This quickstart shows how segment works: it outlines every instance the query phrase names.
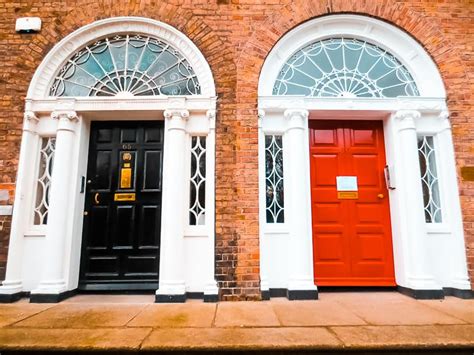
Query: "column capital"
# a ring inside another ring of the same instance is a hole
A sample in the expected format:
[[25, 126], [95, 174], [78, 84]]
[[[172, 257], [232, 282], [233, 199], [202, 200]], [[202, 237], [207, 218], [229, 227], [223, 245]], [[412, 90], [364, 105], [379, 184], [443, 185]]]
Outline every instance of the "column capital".
[[65, 111], [61, 110], [56, 110], [58, 111], [53, 111], [51, 114], [51, 118], [60, 120], [62, 119], [66, 119], [72, 122], [74, 122], [78, 121], [78, 116], [76, 111], [70, 110]]
[[209, 122], [209, 129], [211, 130], [215, 129], [216, 114], [216, 110], [212, 109], [211, 109], [206, 112], [206, 117], [208, 118]]
[[451, 124], [449, 118], [449, 111], [445, 110], [442, 110], [439, 114], [438, 116], [441, 121], [442, 125], [442, 127], [441, 131], [448, 130], [452, 129], [451, 128]]
[[164, 115], [165, 119], [180, 118], [185, 120], [189, 118], [189, 111], [185, 109], [168, 109], [164, 111]]
[[77, 123], [79, 119], [79, 118], [76, 111], [70, 110], [59, 110], [57, 111], [53, 111], [51, 114], [51, 118], [55, 120], [58, 120], [58, 124], [57, 131], [69, 131], [74, 132], [75, 128], [75, 123]]
[[34, 133], [36, 133], [36, 126], [39, 121], [38, 117], [36, 115], [33, 111], [26, 111], [24, 112], [23, 131], [28, 131]]
[[288, 123], [287, 130], [296, 129], [305, 129], [305, 128], [307, 124], [307, 119], [309, 115], [309, 111], [305, 109], [288, 109], [284, 111], [284, 116]]
[[265, 112], [263, 109], [259, 109], [258, 112], [258, 128], [262, 128], [263, 124], [263, 120], [265, 116], [266, 113]]
[[309, 111], [306, 109], [288, 109], [284, 111], [284, 117], [288, 119], [296, 117], [294, 116], [305, 119], [308, 118], [309, 114]]
[[397, 120], [399, 120], [401, 125], [399, 130], [412, 129], [414, 130], [416, 128], [415, 124], [415, 120], [420, 118], [421, 117], [421, 113], [419, 111], [415, 110], [399, 110], [395, 112], [393, 117]]

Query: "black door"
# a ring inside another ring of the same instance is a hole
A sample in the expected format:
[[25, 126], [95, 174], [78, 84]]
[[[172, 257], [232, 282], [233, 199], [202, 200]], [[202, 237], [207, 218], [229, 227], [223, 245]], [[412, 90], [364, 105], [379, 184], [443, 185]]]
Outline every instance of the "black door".
[[163, 137], [163, 122], [92, 122], [91, 127], [90, 146], [88, 164], [82, 255], [79, 288], [85, 290], [126, 290], [157, 289], [158, 284], [161, 217], [161, 196]]

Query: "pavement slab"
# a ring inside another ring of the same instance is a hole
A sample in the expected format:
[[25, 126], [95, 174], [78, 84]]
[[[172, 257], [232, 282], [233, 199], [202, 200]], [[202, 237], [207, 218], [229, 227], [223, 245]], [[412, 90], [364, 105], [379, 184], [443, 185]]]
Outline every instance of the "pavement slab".
[[124, 304], [86, 304], [62, 303], [37, 315], [31, 317], [23, 321], [16, 323], [14, 327], [47, 328], [87, 328], [116, 327], [125, 326], [128, 322], [148, 305], [138, 305], [134, 304], [130, 305]]
[[316, 349], [335, 348], [341, 346], [341, 344], [334, 335], [324, 328], [298, 328], [260, 328], [256, 329], [250, 328], [211, 328], [203, 329], [191, 328], [183, 329], [164, 329], [154, 330], [151, 334], [144, 342], [142, 346], [142, 350], [177, 350], [181, 349], [192, 350], [218, 350], [279, 349]]
[[37, 304], [17, 303], [12, 304], [0, 304], [0, 327], [2, 327], [15, 323], [45, 310], [54, 306], [50, 304]]
[[447, 314], [470, 323], [474, 323], [474, 299], [461, 299], [453, 297], [447, 297], [442, 300], [423, 300], [419, 302], [430, 307]]
[[270, 303], [266, 302], [223, 302], [218, 304], [215, 322], [215, 327], [259, 327], [280, 326], [280, 323]]
[[419, 348], [460, 347], [471, 348], [474, 344], [474, 325], [434, 325], [429, 326], [385, 326], [331, 327], [331, 329], [338, 338], [344, 343], [345, 347], [351, 348], [368, 349], [375, 348], [382, 349]]
[[114, 328], [100, 329], [102, 328], [90, 329], [40, 329], [18, 328], [9, 328], [0, 330], [0, 349], [7, 350], [102, 350], [133, 350], [138, 349], [143, 340], [151, 333], [151, 328], [138, 328], [132, 329]]
[[208, 303], [191, 303], [187, 304], [154, 304], [147, 307], [134, 318], [131, 322], [126, 325], [129, 327], [166, 327], [170, 328], [181, 327], [211, 327], [214, 319], [217, 305]]
[[326, 300], [326, 302], [330, 300], [337, 301], [363, 319], [373, 325], [406, 325], [459, 324], [467, 323], [460, 319], [434, 309], [416, 300], [397, 293], [375, 293], [350, 293], [344, 294], [340, 293]]
[[331, 301], [321, 302], [291, 301], [293, 302], [277, 303], [272, 303], [272, 306], [278, 318], [283, 326], [312, 326], [335, 325], [368, 325], [365, 321], [337, 302]]

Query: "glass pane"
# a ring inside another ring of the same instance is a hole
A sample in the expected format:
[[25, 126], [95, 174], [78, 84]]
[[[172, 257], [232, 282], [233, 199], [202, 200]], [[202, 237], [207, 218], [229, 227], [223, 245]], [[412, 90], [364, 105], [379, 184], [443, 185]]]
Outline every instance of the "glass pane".
[[273, 95], [301, 95], [319, 97], [379, 97], [420, 96], [412, 76], [400, 61], [385, 50], [365, 41], [348, 38], [331, 38], [313, 43], [296, 52], [284, 65], [279, 74], [273, 88]]
[[189, 219], [189, 225], [205, 225], [205, 193], [206, 171], [206, 137], [194, 136], [191, 140], [191, 167], [190, 190]]
[[433, 136], [418, 136], [418, 148], [420, 165], [421, 179], [423, 195], [425, 218], [426, 223], [442, 223], [441, 203], [437, 170]]
[[284, 199], [283, 166], [283, 157], [282, 136], [277, 136], [273, 135], [265, 137], [265, 154], [266, 176], [266, 219], [267, 223], [284, 223]]
[[118, 94], [133, 96], [172, 95], [195, 95], [200, 94], [200, 86], [193, 68], [180, 52], [166, 43], [151, 37], [132, 34], [118, 35], [101, 39], [76, 52], [59, 71], [50, 89], [50, 96], [114, 96]]
[[53, 165], [55, 149], [55, 138], [50, 137], [48, 138], [42, 138], [41, 144], [37, 182], [36, 195], [34, 209], [34, 225], [45, 225], [47, 224], [49, 205], [49, 197]]

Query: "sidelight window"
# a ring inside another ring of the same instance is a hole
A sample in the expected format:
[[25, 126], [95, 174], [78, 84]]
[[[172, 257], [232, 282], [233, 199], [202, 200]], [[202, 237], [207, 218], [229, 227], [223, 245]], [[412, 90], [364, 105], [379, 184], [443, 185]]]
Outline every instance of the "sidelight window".
[[281, 69], [273, 88], [273, 95], [302, 95], [314, 97], [379, 97], [420, 96], [413, 78], [403, 64], [394, 56], [384, 49], [368, 42], [351, 38], [330, 38], [312, 43], [293, 54]]
[[266, 223], [284, 223], [284, 195], [283, 162], [283, 154], [282, 135], [267, 135], [265, 138], [265, 158], [266, 180]]
[[434, 136], [418, 136], [418, 147], [421, 175], [421, 179], [423, 194], [425, 221], [428, 223], [441, 223], [442, 221], [441, 201], [440, 196], [439, 181], [436, 162], [436, 158], [434, 142]]
[[191, 139], [191, 166], [190, 189], [189, 218], [189, 225], [205, 225], [205, 194], [206, 172], [206, 137], [200, 136], [193, 136]]
[[48, 217], [51, 180], [55, 150], [56, 137], [45, 137], [41, 139], [41, 145], [39, 161], [39, 168], [38, 172], [35, 203], [34, 210], [34, 225], [46, 225]]

